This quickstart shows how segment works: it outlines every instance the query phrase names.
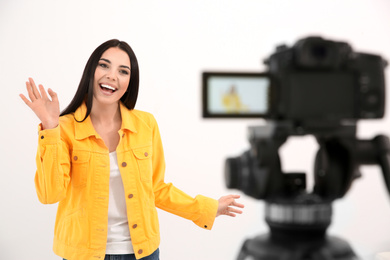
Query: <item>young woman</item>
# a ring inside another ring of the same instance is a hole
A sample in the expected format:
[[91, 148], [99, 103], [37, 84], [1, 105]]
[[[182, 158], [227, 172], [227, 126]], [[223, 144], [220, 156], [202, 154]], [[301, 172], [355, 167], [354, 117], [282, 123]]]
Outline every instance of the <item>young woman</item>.
[[238, 195], [222, 196], [219, 201], [199, 195], [194, 198], [189, 196], [169, 183], [164, 182], [165, 161], [158, 127], [154, 118], [151, 114], [134, 109], [138, 95], [139, 75], [137, 59], [132, 49], [127, 43], [117, 40], [109, 40], [98, 47], [92, 54], [87, 63], [75, 96], [67, 108], [60, 114], [58, 97], [52, 89], [45, 90], [42, 84], [37, 88], [31, 77], [26, 84], [29, 99], [22, 94], [20, 96], [40, 119], [38, 148], [36, 160], [37, 166], [35, 184], [39, 200], [44, 204], [59, 203], [56, 220], [53, 251], [58, 255], [69, 260], [108, 259], [113, 255], [118, 259], [137, 259], [152, 260], [159, 259], [159, 250], [160, 236], [156, 207], [193, 221], [197, 225], [205, 229], [211, 229], [216, 216], [223, 215], [234, 216], [241, 213], [242, 204], [236, 202]]

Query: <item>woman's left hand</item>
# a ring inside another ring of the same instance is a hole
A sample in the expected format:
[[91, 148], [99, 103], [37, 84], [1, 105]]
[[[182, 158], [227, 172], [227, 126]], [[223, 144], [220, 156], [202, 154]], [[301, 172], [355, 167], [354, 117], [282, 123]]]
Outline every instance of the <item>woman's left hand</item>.
[[218, 200], [219, 204], [218, 205], [217, 217], [221, 215], [225, 215], [233, 217], [237, 216], [235, 215], [237, 214], [242, 214], [242, 211], [237, 208], [244, 208], [244, 205], [236, 202], [235, 200], [240, 198], [240, 195], [228, 195], [222, 197]]

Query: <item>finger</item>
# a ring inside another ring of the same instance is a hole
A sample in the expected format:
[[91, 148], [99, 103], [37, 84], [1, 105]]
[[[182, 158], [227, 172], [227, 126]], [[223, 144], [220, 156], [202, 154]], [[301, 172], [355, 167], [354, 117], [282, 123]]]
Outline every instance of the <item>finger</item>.
[[49, 87], [48, 92], [49, 94], [52, 100], [52, 101], [57, 102], [58, 102], [58, 100], [57, 93], [56, 93], [51, 89]]
[[233, 213], [242, 214], [243, 212], [243, 211], [232, 207], [228, 207], [228, 211], [229, 213]]
[[236, 217], [236, 214], [229, 212], [228, 211], [225, 215], [232, 217]]
[[244, 204], [239, 203], [235, 201], [233, 201], [233, 203], [231, 205], [236, 207], [243, 208], [245, 207]]
[[48, 97], [44, 88], [43, 85], [40, 84], [39, 86], [39, 90], [43, 99], [48, 99]]
[[235, 200], [235, 199], [239, 199], [240, 197], [240, 195], [227, 195], [220, 198], [220, 200], [227, 202], [231, 202]]
[[26, 106], [27, 104], [30, 108], [31, 103], [23, 94], [18, 95], [22, 98], [21, 99], [25, 102]]
[[228, 195], [224, 197], [226, 199], [224, 200], [230, 201], [234, 201], [235, 199], [239, 199], [240, 197], [240, 195]]
[[36, 99], [41, 98], [41, 96], [35, 84], [35, 83], [32, 78], [29, 78], [29, 81], [32, 88], [33, 93], [36, 98]]
[[31, 101], [37, 100], [36, 99], [36, 98], [32, 90], [32, 88], [30, 82], [26, 82], [26, 87], [28, 94], [29, 97]]

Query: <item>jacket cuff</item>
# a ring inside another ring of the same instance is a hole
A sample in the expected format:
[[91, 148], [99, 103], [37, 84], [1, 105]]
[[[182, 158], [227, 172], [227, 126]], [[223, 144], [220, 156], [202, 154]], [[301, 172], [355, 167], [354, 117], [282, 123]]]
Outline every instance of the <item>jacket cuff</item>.
[[42, 124], [39, 124], [38, 127], [38, 132], [39, 140], [38, 138], [39, 145], [48, 145], [58, 143], [60, 140], [60, 129], [59, 125], [56, 127], [51, 129], [47, 129], [41, 130], [43, 129]]
[[218, 208], [218, 201], [214, 199], [210, 198], [200, 195], [199, 195], [195, 198], [200, 201], [199, 202], [201, 206], [201, 217], [197, 220], [194, 221], [195, 224], [202, 228], [209, 230], [211, 230], [213, 226], [216, 216]]

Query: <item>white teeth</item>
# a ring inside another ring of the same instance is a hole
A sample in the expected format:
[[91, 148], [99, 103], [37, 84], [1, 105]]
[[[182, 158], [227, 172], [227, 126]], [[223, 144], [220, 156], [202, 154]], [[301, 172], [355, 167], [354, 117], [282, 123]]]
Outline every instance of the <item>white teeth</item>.
[[108, 85], [101, 84], [101, 87], [109, 89], [115, 91], [116, 89]]

